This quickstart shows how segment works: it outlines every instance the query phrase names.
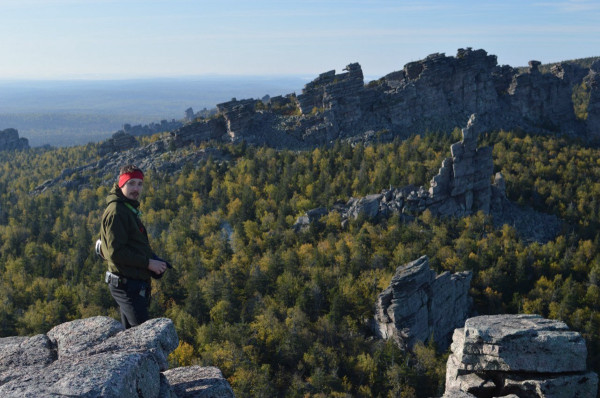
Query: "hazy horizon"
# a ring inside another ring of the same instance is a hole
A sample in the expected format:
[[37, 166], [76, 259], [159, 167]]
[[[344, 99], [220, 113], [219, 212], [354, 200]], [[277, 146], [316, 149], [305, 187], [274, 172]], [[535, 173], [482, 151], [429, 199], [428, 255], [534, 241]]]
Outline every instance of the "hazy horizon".
[[216, 77], [212, 77], [102, 80], [52, 80], [0, 81], [0, 131], [9, 128], [17, 128], [20, 137], [27, 138], [31, 146], [69, 146], [101, 141], [108, 138], [126, 124], [147, 124], [164, 120], [182, 120], [188, 107], [192, 107], [196, 111], [215, 108], [217, 104], [233, 99], [260, 98], [266, 95], [275, 96], [299, 92], [308, 80], [300, 77]]

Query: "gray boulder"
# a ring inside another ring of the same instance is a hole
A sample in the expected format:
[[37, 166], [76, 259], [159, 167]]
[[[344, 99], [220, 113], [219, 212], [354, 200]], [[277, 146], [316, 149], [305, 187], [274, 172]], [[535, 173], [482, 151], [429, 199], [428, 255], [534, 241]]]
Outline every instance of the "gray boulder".
[[120, 332], [125, 331], [121, 323], [111, 318], [98, 316], [90, 318], [81, 319], [59, 325], [50, 330], [47, 335], [56, 348], [59, 357], [64, 358], [77, 355], [81, 353], [92, 349], [97, 345]]
[[[179, 341], [172, 321], [165, 318], [152, 319], [137, 327], [125, 330], [119, 322], [111, 318], [100, 316], [65, 323], [57, 326], [44, 335], [29, 337], [10, 337], [0, 339], [0, 397], [13, 397], [75, 396], [80, 397], [177, 397], [216, 396], [233, 397], [233, 391], [217, 369], [194, 367], [182, 371], [170, 370], [170, 374], [185, 373], [187, 385], [197, 384], [205, 386], [205, 395], [186, 394], [184, 389], [171, 385], [167, 373], [168, 364], [167, 357], [178, 345]], [[210, 382], [205, 382], [210, 374]], [[222, 392], [229, 391], [229, 395]]]
[[176, 396], [191, 398], [200, 398], [233, 397], [234, 395], [230, 385], [223, 376], [220, 370], [215, 367], [211, 367], [189, 366], [165, 371], [164, 374]]
[[383, 197], [383, 194], [372, 194], [354, 201], [353, 201], [348, 211], [348, 215], [356, 219], [360, 215], [364, 215], [368, 219], [373, 219], [377, 217], [379, 213], [380, 209], [380, 203]]
[[430, 269], [428, 257], [423, 255], [421, 258], [397, 268], [396, 272], [389, 287], [378, 296], [373, 330], [382, 339], [392, 339], [401, 347], [411, 349], [418, 341], [427, 342], [432, 336], [440, 349], [444, 350], [450, 345], [450, 339], [455, 328], [462, 327], [471, 307], [471, 300], [468, 294], [472, 272], [463, 272], [452, 274], [445, 272], [436, 276], [435, 272]]
[[0, 338], [0, 369], [6, 368], [10, 368], [14, 366], [22, 366], [45, 365], [52, 363], [56, 358], [56, 354], [53, 349], [52, 344], [47, 336], [41, 334], [31, 337], [14, 337]]
[[545, 319], [537, 315], [497, 315], [471, 318], [466, 321], [464, 328], [455, 330], [451, 347], [452, 353], [447, 362], [446, 385], [446, 398], [461, 395], [452, 395], [459, 391], [471, 394], [476, 397], [500, 397], [511, 393], [521, 397], [596, 397], [598, 378], [595, 373], [587, 371], [586, 363], [587, 351], [584, 340], [580, 334], [569, 330], [563, 322]]

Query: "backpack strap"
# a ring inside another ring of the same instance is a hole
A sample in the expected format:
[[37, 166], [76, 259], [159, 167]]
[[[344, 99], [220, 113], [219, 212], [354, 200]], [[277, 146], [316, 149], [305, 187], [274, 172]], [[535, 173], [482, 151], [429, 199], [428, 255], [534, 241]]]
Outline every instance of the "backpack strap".
[[147, 232], [146, 229], [141, 220], [140, 217], [142, 213], [141, 211], [135, 208], [130, 204], [126, 202], [123, 202], [125, 206], [129, 208], [135, 215], [136, 216], [135, 220], [138, 227], [140, 231], [141, 232], [147, 236]]
[[133, 207], [130, 203], [124, 202], [123, 202], [125, 206], [129, 208], [137, 217], [140, 217], [142, 213], [141, 211]]

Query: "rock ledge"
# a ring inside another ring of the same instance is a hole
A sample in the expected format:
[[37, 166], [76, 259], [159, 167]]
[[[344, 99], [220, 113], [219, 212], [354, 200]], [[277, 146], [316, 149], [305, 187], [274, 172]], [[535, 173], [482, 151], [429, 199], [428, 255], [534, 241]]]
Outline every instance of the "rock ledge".
[[58, 325], [47, 333], [29, 337], [14, 337], [0, 338], [0, 396], [6, 398], [56, 396], [135, 398], [234, 397], [232, 389], [217, 368], [187, 367], [168, 370], [167, 356], [178, 346], [179, 340], [172, 321], [165, 318], [152, 319], [137, 327], [125, 330], [119, 322], [109, 317], [98, 316], [74, 321]]

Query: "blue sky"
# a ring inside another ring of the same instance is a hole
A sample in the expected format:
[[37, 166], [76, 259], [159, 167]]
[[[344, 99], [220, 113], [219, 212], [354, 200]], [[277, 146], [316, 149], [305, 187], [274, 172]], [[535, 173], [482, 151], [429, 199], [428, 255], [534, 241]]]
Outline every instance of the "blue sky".
[[228, 75], [304, 75], [311, 77], [331, 69], [339, 71], [349, 63], [359, 62], [366, 76], [377, 78], [401, 68], [407, 63], [437, 52], [455, 55], [458, 48], [473, 47], [498, 56], [498, 63], [521, 66], [533, 59], [546, 63], [569, 59], [600, 55], [600, 1], [596, 0], [394, 1], [274, 0], [0, 0], [0, 79], [129, 78], [185, 76], [213, 74]]

